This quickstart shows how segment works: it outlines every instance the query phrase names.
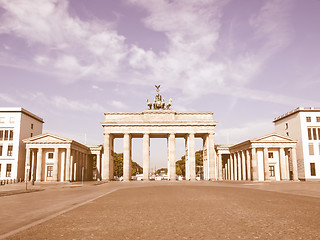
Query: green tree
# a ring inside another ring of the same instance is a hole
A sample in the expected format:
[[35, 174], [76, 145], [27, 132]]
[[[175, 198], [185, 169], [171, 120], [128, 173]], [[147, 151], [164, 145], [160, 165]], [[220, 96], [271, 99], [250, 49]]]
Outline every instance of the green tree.
[[123, 175], [123, 153], [115, 153], [114, 151], [113, 155], [114, 165], [114, 176], [115, 176], [119, 177]]
[[132, 162], [132, 169], [131, 167], [132, 171], [132, 176], [136, 176], [134, 175], [139, 174], [143, 173], [143, 169], [140, 165], [135, 162]]
[[[114, 151], [113, 155], [114, 163], [114, 176], [118, 176], [117, 177], [123, 176], [123, 153], [115, 153]], [[134, 177], [136, 174], [143, 173], [143, 169], [140, 165], [133, 161], [132, 160], [132, 163], [131, 172]]]
[[155, 174], [159, 174], [163, 173], [167, 174], [168, 170], [167, 168], [162, 168], [158, 169], [155, 173]]
[[[181, 159], [176, 162], [176, 174], [179, 175], [185, 176], [185, 155], [181, 157]], [[204, 151], [200, 150], [195, 153], [196, 166], [203, 166], [203, 152]]]

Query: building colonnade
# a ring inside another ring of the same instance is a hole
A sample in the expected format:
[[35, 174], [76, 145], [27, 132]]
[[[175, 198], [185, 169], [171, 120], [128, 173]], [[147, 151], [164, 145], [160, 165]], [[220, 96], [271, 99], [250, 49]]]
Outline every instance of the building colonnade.
[[[169, 133], [166, 134], [167, 144], [168, 166], [168, 174], [169, 180], [176, 180], [176, 137], [183, 137], [185, 140], [186, 151], [185, 158], [186, 162], [185, 176], [186, 180], [196, 180], [196, 170], [195, 147], [195, 138], [199, 136], [195, 133], [181, 134]], [[143, 142], [142, 146], [143, 150], [143, 179], [147, 182], [150, 178], [150, 138], [155, 137], [160, 137], [155, 133], [147, 133], [137, 134], [125, 133], [121, 136], [123, 139], [123, 180], [128, 182], [131, 178], [132, 150], [132, 137], [143, 137]], [[216, 162], [216, 157], [214, 147], [214, 133], [202, 134], [204, 151], [204, 159], [203, 163], [204, 175], [204, 180], [215, 180], [216, 178], [215, 172]], [[101, 171], [102, 170], [101, 176], [102, 180], [109, 180], [113, 179], [113, 155], [115, 134], [109, 133], [104, 133], [103, 155]]]

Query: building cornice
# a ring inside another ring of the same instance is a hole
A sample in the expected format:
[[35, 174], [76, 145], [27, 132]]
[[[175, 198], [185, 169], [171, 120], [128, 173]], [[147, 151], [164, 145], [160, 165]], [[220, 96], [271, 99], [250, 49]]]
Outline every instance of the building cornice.
[[300, 112], [320, 112], [320, 108], [318, 107], [299, 107], [295, 109], [282, 115], [275, 118], [274, 119], [273, 121], [274, 123], [289, 116], [296, 114]]

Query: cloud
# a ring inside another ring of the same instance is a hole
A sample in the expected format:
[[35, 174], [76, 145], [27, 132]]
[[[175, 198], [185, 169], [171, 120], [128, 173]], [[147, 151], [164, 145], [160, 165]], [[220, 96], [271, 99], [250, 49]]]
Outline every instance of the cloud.
[[[132, 5], [137, 6], [145, 10], [146, 14], [142, 21], [146, 27], [153, 31], [163, 34], [167, 40], [162, 50], [156, 53], [133, 44], [128, 44], [126, 37], [118, 33], [114, 23], [93, 19], [85, 21], [75, 16], [71, 16], [68, 11], [69, 5], [67, 0], [35, 0], [31, 1], [19, 0], [0, 0], [4, 12], [1, 17], [0, 33], [9, 34], [26, 41], [35, 54], [30, 61], [17, 56], [0, 53], [0, 64], [54, 75], [64, 83], [71, 83], [79, 79], [85, 79], [89, 81], [108, 81], [146, 85], [156, 82], [163, 84], [168, 88], [181, 90], [187, 101], [198, 98], [205, 94], [218, 93], [236, 97], [275, 102], [273, 94], [248, 88], [249, 83], [254, 82], [270, 59], [290, 43], [292, 32], [289, 22], [292, 0], [276, 0], [266, 1], [257, 13], [246, 18], [252, 32], [243, 37], [244, 47], [230, 51], [222, 47], [221, 29], [225, 23], [222, 19], [225, 7], [230, 1], [218, 0], [189, 0], [187, 4], [181, 0], [128, 0]], [[287, 104], [292, 99], [285, 97], [275, 96], [282, 104]], [[228, 46], [236, 47], [233, 39]], [[120, 108], [125, 108], [119, 104], [112, 104]]]
[[17, 100], [8, 95], [4, 93], [0, 93], [0, 101], [3, 101], [11, 104], [20, 105], [18, 104], [19, 102]]
[[92, 85], [92, 89], [100, 91], [104, 91], [102, 90], [104, 89], [96, 85]]
[[248, 122], [239, 127], [236, 127], [220, 129], [217, 128], [216, 133], [216, 142], [220, 144], [220, 143], [231, 144], [240, 143], [247, 140], [264, 135], [265, 135], [274, 131], [274, 127], [273, 126], [272, 121], [261, 121], [257, 120], [253, 122]]
[[35, 93], [28, 92], [24, 92], [19, 94], [23, 100], [24, 99], [34, 102], [36, 101], [44, 106], [52, 106], [60, 110], [67, 110], [85, 112], [98, 112], [100, 113], [105, 111], [104, 107], [96, 103], [88, 102], [82, 102], [74, 100], [68, 99], [62, 96], [48, 96], [45, 94], [41, 92], [33, 92]]
[[114, 100], [110, 102], [110, 105], [115, 108], [118, 109], [126, 109], [127, 107], [124, 103], [119, 101]]
[[[125, 38], [117, 33], [112, 23], [95, 20], [87, 21], [83, 21], [76, 17], [72, 17], [68, 11], [68, 1], [64, 0], [34, 0], [30, 1], [20, 0], [0, 0], [0, 5], [4, 11], [1, 18], [0, 34], [9, 34], [18, 38], [22, 39], [28, 43], [27, 47], [37, 54], [31, 62], [15, 61], [22, 56], [17, 56], [11, 61], [11, 65], [21, 66], [23, 68], [35, 69], [40, 66], [48, 73], [59, 76], [61, 80], [66, 79], [67, 83], [91, 75], [101, 79], [116, 76], [120, 62], [127, 54], [127, 47], [124, 42]], [[4, 57], [1, 62], [5, 62]]]

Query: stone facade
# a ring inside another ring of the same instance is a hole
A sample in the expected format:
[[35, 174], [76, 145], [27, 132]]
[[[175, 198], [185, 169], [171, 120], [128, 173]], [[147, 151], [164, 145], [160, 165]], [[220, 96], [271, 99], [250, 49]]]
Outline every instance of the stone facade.
[[101, 123], [104, 129], [104, 140], [103, 147], [104, 155], [101, 168], [102, 172], [101, 175], [103, 180], [108, 180], [113, 179], [113, 161], [112, 157], [113, 149], [113, 142], [115, 138], [123, 138], [124, 150], [123, 177], [125, 181], [131, 180], [131, 162], [132, 138], [143, 138], [143, 170], [144, 180], [149, 180], [150, 166], [150, 138], [166, 138], [168, 145], [168, 174], [170, 180], [176, 180], [175, 154], [176, 138], [184, 138], [186, 146], [186, 180], [195, 180], [196, 176], [195, 165], [195, 138], [202, 138], [204, 147], [205, 158], [204, 165], [204, 175], [206, 180], [216, 180], [216, 157], [214, 147], [215, 143], [214, 138], [215, 133], [214, 129], [217, 124], [212, 118], [213, 112], [185, 112], [181, 113], [171, 110], [144, 110], [146, 111], [135, 113], [105, 113], [105, 121]]
[[90, 166], [90, 161], [88, 161], [88, 155], [91, 153], [88, 147], [77, 142], [69, 139], [52, 134], [46, 133], [22, 140], [26, 145], [26, 172], [25, 170], [26, 178], [30, 181], [72, 181], [91, 180], [90, 177], [92, 174], [92, 166]]
[[234, 145], [229, 148], [230, 154], [230, 159], [227, 164], [227, 180], [250, 180], [254, 181], [283, 180], [298, 180], [297, 162], [296, 155], [296, 141], [288, 137], [273, 133], [261, 137], [250, 140]]

